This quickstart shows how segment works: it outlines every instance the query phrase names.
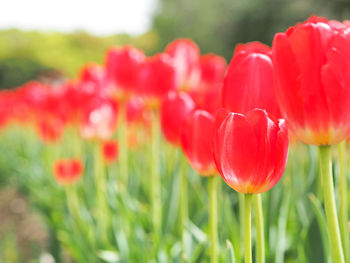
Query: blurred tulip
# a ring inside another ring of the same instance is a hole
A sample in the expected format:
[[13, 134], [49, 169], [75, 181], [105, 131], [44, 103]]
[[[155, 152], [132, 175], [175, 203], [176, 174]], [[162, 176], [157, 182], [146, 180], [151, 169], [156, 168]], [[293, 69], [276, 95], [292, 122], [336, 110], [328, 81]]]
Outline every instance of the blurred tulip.
[[84, 65], [79, 74], [79, 80], [83, 82], [94, 83], [99, 84], [103, 84], [105, 81], [106, 73], [103, 67], [97, 64], [93, 63], [88, 63]]
[[181, 90], [190, 90], [197, 87], [199, 85], [200, 77], [200, 71], [199, 64], [200, 54], [198, 46], [190, 39], [177, 39], [169, 44], [164, 51], [168, 54], [173, 58], [176, 71], [176, 75], [178, 87]]
[[150, 58], [144, 63], [139, 72], [139, 91], [138, 89], [139, 94], [144, 96], [148, 98], [160, 98], [167, 95], [168, 92], [175, 89], [177, 85], [176, 81], [175, 72], [175, 68], [173, 62], [171, 58], [168, 54], [162, 53], [163, 54], [158, 54]]
[[146, 58], [142, 50], [137, 49], [131, 46], [126, 46], [122, 47], [117, 47], [111, 48], [107, 51], [105, 60], [106, 72], [108, 81], [114, 85], [117, 89], [121, 89], [125, 92], [135, 92], [135, 88], [137, 87], [137, 77], [140, 66], [142, 64], [145, 62]]
[[196, 89], [190, 90], [189, 93], [192, 98], [195, 102], [197, 106], [197, 109], [201, 109], [213, 113], [219, 108], [222, 107], [221, 102], [221, 91], [222, 83], [226, 68], [226, 62], [224, 58], [213, 54], [208, 54], [200, 57], [200, 63], [201, 75], [200, 86]]
[[213, 54], [208, 54], [200, 57], [200, 63], [201, 81], [201, 85], [209, 84], [213, 84], [222, 83], [226, 68], [226, 62], [224, 58], [220, 56]]
[[265, 110], [270, 114], [276, 117], [280, 116], [279, 110], [275, 95], [273, 76], [273, 71], [270, 48], [258, 42], [252, 42], [247, 44], [238, 46], [226, 73], [222, 90], [222, 102], [224, 107], [233, 112], [244, 113], [255, 108], [260, 108]]
[[201, 110], [196, 110], [191, 112], [188, 118], [187, 117], [182, 126], [181, 133], [181, 145], [184, 152], [192, 167], [196, 171], [201, 175], [216, 175], [218, 172], [215, 163], [213, 159], [213, 149], [212, 144], [213, 140], [215, 117], [208, 112]]
[[284, 120], [281, 119], [277, 121], [270, 119], [265, 111], [259, 109], [255, 109], [250, 111], [245, 115], [237, 113], [229, 113], [216, 131], [214, 138], [214, 159], [221, 176], [230, 187], [241, 193], [261, 193], [266, 191], [273, 187], [280, 179], [286, 167], [288, 148], [288, 130]]
[[89, 139], [93, 139], [106, 140], [110, 139], [113, 135], [116, 129], [117, 123], [117, 106], [115, 102], [111, 100], [104, 100], [97, 102], [97, 105], [91, 104], [93, 105], [88, 105], [85, 112], [85, 116], [82, 121], [81, 126], [81, 134], [84, 138]]
[[41, 120], [37, 123], [37, 128], [39, 136], [42, 141], [46, 143], [52, 143], [58, 141], [62, 136], [64, 129], [64, 124], [60, 119], [56, 118], [49, 118], [51, 119]]
[[314, 17], [307, 21], [290, 28], [284, 33], [276, 33], [273, 43], [273, 51], [274, 73], [276, 81], [276, 95], [283, 115], [288, 123], [289, 127], [298, 138], [305, 143], [317, 145], [329, 145], [338, 143], [346, 139], [350, 134], [350, 48], [350, 38], [341, 30], [333, 26], [325, 19]]
[[82, 163], [81, 160], [72, 158], [73, 159], [61, 159], [57, 160], [54, 164], [53, 171], [57, 182], [63, 185], [69, 185], [79, 180], [83, 173], [84, 168]]
[[194, 103], [190, 96], [185, 93], [170, 92], [167, 97], [163, 99], [161, 106], [160, 113], [160, 118], [162, 131], [165, 137], [168, 141], [174, 145], [180, 145], [181, 127], [184, 120], [188, 115], [195, 107]]
[[103, 142], [102, 147], [102, 151], [104, 162], [108, 164], [112, 163], [116, 161], [118, 157], [118, 145], [116, 141], [111, 141], [113, 140], [109, 141]]

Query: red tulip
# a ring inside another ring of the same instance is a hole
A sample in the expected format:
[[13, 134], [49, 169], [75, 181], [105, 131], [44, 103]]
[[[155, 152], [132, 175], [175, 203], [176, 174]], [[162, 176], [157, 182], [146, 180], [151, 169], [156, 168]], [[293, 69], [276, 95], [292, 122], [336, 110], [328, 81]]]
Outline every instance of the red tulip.
[[104, 158], [105, 163], [109, 164], [114, 162], [117, 160], [118, 156], [118, 145], [116, 141], [107, 141], [103, 143], [102, 148], [103, 160]]
[[139, 72], [139, 88], [138, 92], [142, 95], [153, 98], [160, 98], [166, 95], [170, 91], [176, 88], [177, 84], [175, 76], [175, 68], [173, 64], [173, 61], [169, 55], [162, 53], [163, 54], [158, 54], [150, 58], [144, 63]]
[[242, 44], [242, 43], [237, 44], [234, 51], [234, 55], [239, 54], [237, 53], [243, 52], [251, 54], [257, 53], [260, 54], [265, 54], [271, 56], [271, 53], [272, 51], [270, 47], [262, 43], [257, 41], [253, 41], [246, 44]]
[[192, 167], [196, 171], [201, 175], [214, 175], [218, 173], [213, 158], [213, 153], [212, 140], [214, 132], [215, 117], [208, 112], [201, 110], [196, 110], [191, 112], [188, 118], [184, 122], [182, 127], [181, 136], [181, 145], [184, 152]]
[[176, 74], [178, 86], [179, 89], [183, 89], [185, 90], [195, 88], [199, 85], [200, 75], [200, 71], [199, 64], [200, 54], [198, 46], [190, 39], [178, 39], [168, 44], [165, 50], [173, 59], [176, 70]]
[[168, 141], [174, 145], [180, 145], [181, 125], [184, 120], [188, 115], [195, 107], [194, 103], [190, 96], [185, 93], [180, 93], [170, 92], [167, 97], [163, 99], [161, 106], [160, 113], [160, 118], [162, 131], [165, 137]]
[[94, 83], [99, 84], [103, 84], [105, 80], [105, 71], [103, 67], [97, 64], [93, 63], [88, 63], [84, 65], [79, 74], [79, 80], [83, 82]]
[[41, 140], [46, 143], [52, 143], [58, 141], [61, 137], [63, 133], [65, 126], [63, 121], [58, 118], [52, 118], [52, 117], [48, 119], [42, 119], [38, 121], [37, 126], [38, 134]]
[[288, 123], [289, 127], [298, 138], [306, 143], [317, 145], [324, 145], [335, 144], [347, 138], [350, 133], [350, 52], [350, 38], [338, 27], [333, 27], [334, 23], [329, 23], [323, 19], [318, 19], [314, 17], [308, 21], [290, 28], [284, 33], [277, 33], [273, 42], [273, 50], [274, 72], [276, 80], [276, 93], [282, 113]]
[[226, 63], [225, 59], [219, 56], [211, 54], [208, 54], [201, 57], [200, 62], [201, 75], [200, 86], [196, 89], [190, 90], [189, 93], [196, 104], [198, 109], [201, 109], [213, 113], [219, 108], [221, 107], [221, 91], [222, 83], [224, 75], [226, 68]]
[[81, 160], [77, 159], [58, 159], [54, 164], [53, 170], [55, 177], [57, 181], [58, 182], [63, 185], [68, 185], [73, 183], [79, 180], [83, 173], [84, 168], [82, 163]]
[[122, 47], [116, 47], [112, 48], [107, 51], [105, 60], [107, 79], [116, 86], [116, 87], [128, 92], [134, 92], [137, 85], [137, 77], [140, 65], [141, 65], [145, 62], [146, 58], [143, 51], [130, 46], [126, 46]]
[[80, 131], [82, 136], [87, 139], [97, 139], [106, 140], [110, 139], [113, 135], [116, 129], [117, 125], [117, 106], [115, 101], [105, 99], [107, 100], [99, 100], [90, 102], [90, 104], [85, 105], [85, 109], [83, 111], [83, 116], [81, 122], [81, 127]]
[[231, 61], [225, 76], [222, 91], [222, 101], [224, 107], [233, 112], [244, 113], [255, 108], [260, 108], [265, 110], [270, 114], [276, 117], [280, 116], [279, 110], [274, 89], [272, 60], [270, 55], [271, 51], [269, 47], [257, 42], [253, 42], [245, 45], [239, 45], [236, 49], [235, 54]]
[[[286, 166], [288, 147], [288, 130], [284, 120], [275, 121], [269, 118], [265, 111], [259, 109], [255, 109], [250, 111], [245, 115], [237, 113], [229, 113], [217, 129], [214, 136], [214, 159], [221, 176], [230, 187], [241, 193], [261, 193], [266, 191], [273, 187], [280, 179], [284, 171]], [[221, 119], [225, 116], [220, 115]]]
[[200, 64], [201, 80], [201, 84], [214, 84], [221, 83], [223, 79], [226, 68], [226, 61], [223, 57], [215, 55], [216, 54], [208, 54], [200, 57]]

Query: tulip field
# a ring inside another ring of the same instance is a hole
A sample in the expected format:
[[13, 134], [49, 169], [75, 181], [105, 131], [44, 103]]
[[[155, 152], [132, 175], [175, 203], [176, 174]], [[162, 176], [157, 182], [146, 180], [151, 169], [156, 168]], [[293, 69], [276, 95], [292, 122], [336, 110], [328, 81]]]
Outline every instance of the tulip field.
[[[168, 44], [162, 53], [147, 57], [143, 51], [132, 46], [112, 47], [106, 51], [104, 63], [100, 65], [93, 62], [83, 65], [76, 78], [50, 84], [32, 81], [14, 89], [0, 91], [0, 185], [13, 187], [26, 198], [32, 210], [37, 212], [43, 220], [47, 238], [44, 248], [30, 247], [36, 258], [30, 259], [17, 248], [10, 250], [0, 236], [0, 262], [51, 262], [62, 263], [143, 262], [278, 263], [350, 263], [348, 172], [350, 168], [346, 141], [350, 134], [350, 23], [312, 16], [308, 20], [291, 27], [284, 33], [276, 33], [271, 47], [259, 42], [239, 44], [232, 48], [233, 56], [230, 62], [215, 54], [203, 54], [191, 39], [178, 39]], [[51, 261], [39, 259], [44, 252]]]

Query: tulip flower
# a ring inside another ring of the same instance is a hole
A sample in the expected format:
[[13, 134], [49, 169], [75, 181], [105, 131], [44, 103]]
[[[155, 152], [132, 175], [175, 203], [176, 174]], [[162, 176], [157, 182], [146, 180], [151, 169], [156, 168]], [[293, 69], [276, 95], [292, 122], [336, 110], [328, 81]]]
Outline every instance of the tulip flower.
[[238, 45], [226, 73], [222, 90], [222, 102], [224, 107], [233, 112], [244, 113], [255, 108], [260, 108], [265, 110], [270, 114], [276, 117], [280, 116], [279, 110], [274, 90], [273, 69], [271, 55], [271, 50], [269, 47], [258, 42], [250, 42], [252, 43]]
[[348, 48], [350, 43], [350, 38], [327, 23], [318, 21], [314, 19], [290, 28], [286, 33], [277, 33], [273, 42], [273, 50], [274, 72], [276, 80], [276, 93], [282, 113], [288, 123], [289, 127], [300, 140], [306, 143], [316, 145], [327, 145], [336, 144], [346, 139], [350, 134], [350, 93], [350, 52]]
[[81, 125], [80, 130], [82, 136], [87, 139], [96, 139], [107, 140], [111, 138], [116, 129], [117, 123], [117, 106], [115, 102], [111, 100], [102, 100], [97, 103], [97, 105], [91, 104], [93, 105], [87, 105], [85, 111], [84, 109], [84, 114]]
[[201, 76], [199, 88], [190, 90], [189, 93], [196, 104], [198, 109], [201, 109], [213, 113], [221, 107], [221, 91], [222, 83], [226, 68], [226, 62], [224, 58], [213, 54], [208, 54], [200, 57], [200, 64]]
[[[193, 169], [203, 176], [209, 176], [208, 190], [209, 194], [209, 220], [210, 230], [209, 234], [211, 243], [211, 262], [217, 262], [217, 209], [217, 178], [215, 178], [218, 172], [217, 171], [213, 157], [213, 153], [212, 140], [214, 133], [215, 119], [213, 115], [208, 112], [201, 110], [193, 110], [183, 123], [181, 131], [181, 145], [183, 150]], [[182, 186], [180, 191], [183, 191]]]
[[139, 87], [138, 90], [139, 94], [145, 96], [146, 98], [153, 99], [161, 98], [167, 95], [169, 91], [175, 90], [177, 85], [176, 74], [174, 63], [170, 56], [164, 53], [161, 53], [147, 59], [147, 60], [142, 66], [140, 70], [138, 75], [139, 83], [138, 82]]
[[121, 89], [125, 92], [134, 92], [137, 85], [137, 77], [140, 66], [145, 62], [146, 58], [142, 51], [131, 46], [125, 46], [123, 47], [117, 47], [111, 48], [107, 51], [105, 60], [106, 72], [108, 81], [114, 85], [117, 89]]
[[63, 185], [69, 185], [79, 180], [83, 173], [84, 168], [82, 163], [81, 160], [72, 158], [74, 159], [61, 159], [57, 160], [54, 164], [53, 170], [55, 177], [57, 181], [58, 182]]
[[58, 141], [61, 137], [63, 133], [64, 129], [64, 125], [63, 121], [57, 118], [50, 118], [48, 119], [42, 119], [36, 124], [37, 126], [38, 134], [41, 140], [46, 143], [52, 143]]
[[104, 83], [106, 75], [106, 73], [103, 67], [97, 64], [93, 63], [88, 63], [84, 65], [79, 74], [79, 80], [83, 82], [86, 82], [100, 84], [100, 85]]
[[214, 159], [221, 176], [230, 187], [241, 193], [249, 194], [265, 192], [274, 186], [280, 179], [286, 167], [288, 144], [288, 132], [286, 124], [284, 120], [275, 121], [269, 118], [265, 111], [259, 109], [255, 109], [250, 111], [245, 115], [237, 113], [229, 113], [223, 121], [217, 130], [214, 139]]
[[200, 70], [199, 66], [200, 54], [198, 46], [190, 39], [178, 39], [168, 44], [164, 52], [171, 56], [174, 61], [176, 71], [176, 75], [178, 86], [177, 88], [181, 90], [190, 90], [197, 87], [199, 85], [200, 77]]
[[201, 110], [195, 110], [190, 113], [189, 117], [187, 117], [182, 126], [181, 133], [181, 145], [184, 152], [192, 167], [196, 171], [201, 175], [213, 175], [217, 174], [217, 171], [213, 157], [212, 144], [212, 140], [214, 132], [215, 117], [208, 112]]
[[[239, 192], [244, 194], [244, 233], [245, 255], [245, 262], [252, 263], [251, 246], [251, 208], [252, 194], [256, 194], [264, 192], [273, 187], [280, 179], [286, 167], [289, 140], [288, 135], [288, 130], [284, 120], [276, 120], [270, 119], [265, 111], [259, 109], [255, 109], [248, 112], [244, 115], [237, 113], [229, 113], [224, 111], [218, 112], [218, 119], [216, 123], [217, 128], [214, 137], [214, 158], [218, 169], [225, 182], [232, 188]], [[258, 240], [257, 244], [260, 248], [257, 251], [257, 262], [264, 262], [263, 228], [260, 195], [254, 195], [255, 206], [259, 208], [257, 215], [258, 220], [257, 227]]]
[[201, 81], [202, 85], [208, 84], [212, 84], [221, 83], [223, 79], [225, 73], [226, 67], [226, 62], [224, 58], [220, 56], [213, 54], [208, 54], [200, 57], [200, 63]]
[[160, 119], [162, 131], [165, 137], [168, 141], [174, 145], [180, 145], [180, 140], [182, 123], [188, 115], [195, 107], [194, 103], [190, 96], [185, 93], [170, 92], [167, 97], [162, 100], [160, 111]]
[[[289, 127], [300, 140], [306, 143], [319, 146], [320, 170], [324, 195], [325, 208], [328, 224], [328, 232], [330, 241], [333, 262], [349, 262], [349, 253], [348, 244], [344, 244], [346, 256], [345, 260], [341, 242], [334, 194], [331, 161], [330, 145], [336, 144], [345, 140], [350, 134], [350, 52], [349, 48], [350, 40], [345, 24], [344, 28], [334, 21], [330, 22], [323, 18], [312, 17], [305, 22], [290, 28], [284, 33], [276, 34], [273, 41], [273, 51], [274, 73], [276, 81], [276, 95], [283, 115], [288, 123]], [[343, 236], [348, 236], [347, 221], [343, 220]]]
[[116, 161], [118, 157], [118, 145], [116, 141], [111, 141], [113, 140], [109, 141], [103, 142], [102, 146], [102, 150], [103, 158], [105, 163], [110, 164]]

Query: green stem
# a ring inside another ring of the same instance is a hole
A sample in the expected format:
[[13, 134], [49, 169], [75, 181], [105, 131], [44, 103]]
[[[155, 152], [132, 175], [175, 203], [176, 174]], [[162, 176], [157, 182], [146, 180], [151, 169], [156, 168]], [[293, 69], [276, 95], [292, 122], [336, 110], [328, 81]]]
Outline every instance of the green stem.
[[256, 238], [256, 263], [265, 263], [265, 250], [264, 231], [264, 227], [263, 212], [262, 205], [261, 194], [255, 194], [253, 197], [254, 207], [255, 211], [256, 231], [257, 231]]
[[339, 217], [339, 221], [341, 237], [342, 243], [343, 245], [345, 261], [348, 262], [349, 260], [349, 242], [348, 219], [348, 209], [347, 188], [346, 165], [346, 142], [344, 141], [338, 145], [339, 161], [339, 196], [340, 202]]
[[[238, 197], [239, 215], [239, 222], [240, 226], [242, 226], [244, 225], [244, 194], [240, 193], [238, 193]], [[243, 257], [243, 253], [244, 241], [244, 228], [242, 227], [240, 229], [240, 241], [241, 241], [239, 245], [239, 257], [241, 261]]]
[[252, 254], [251, 235], [251, 211], [252, 195], [250, 194], [245, 194], [244, 197], [244, 243], [245, 259], [245, 263], [252, 263]]
[[120, 147], [119, 162], [119, 180], [122, 180], [125, 185], [125, 187], [127, 187], [128, 181], [128, 155], [127, 134], [127, 129], [126, 114], [125, 103], [121, 103], [119, 109], [119, 118], [118, 139], [118, 143]]
[[187, 196], [188, 192], [187, 179], [188, 181], [187, 174], [187, 168], [186, 164], [187, 160], [181, 154], [181, 161], [180, 178], [179, 176], [180, 182], [179, 192], [180, 196], [180, 214], [181, 226], [182, 248], [182, 258], [184, 261], [187, 260], [187, 245], [186, 247], [188, 235], [187, 234], [186, 226], [188, 218], [188, 198]]
[[217, 222], [218, 220], [217, 215], [218, 211], [217, 206], [217, 176], [211, 176], [208, 178], [209, 182], [209, 204], [210, 208], [209, 215], [210, 235], [211, 244], [211, 263], [217, 263], [218, 261], [217, 253], [218, 237]]
[[107, 242], [108, 229], [109, 211], [107, 203], [107, 183], [106, 176], [101, 153], [100, 145], [96, 143], [95, 147], [94, 166], [95, 172], [94, 170], [94, 175], [96, 190], [97, 206], [96, 215], [98, 227], [99, 234], [103, 242]]
[[69, 212], [75, 224], [80, 225], [81, 221], [80, 214], [80, 210], [78, 197], [74, 185], [70, 185], [66, 187], [65, 188], [66, 192], [67, 204]]
[[153, 224], [155, 236], [159, 236], [161, 228], [162, 217], [161, 200], [161, 190], [160, 173], [160, 169], [159, 165], [160, 161], [160, 150], [159, 152], [160, 144], [160, 130], [158, 116], [155, 112], [153, 116], [152, 129], [152, 135], [151, 156], [152, 160], [151, 161], [151, 194], [152, 216]]
[[319, 146], [320, 172], [322, 177], [322, 181], [324, 193], [324, 201], [327, 221], [328, 233], [330, 241], [331, 252], [332, 256], [332, 261], [335, 263], [345, 263], [343, 251], [341, 241], [338, 221], [335, 201], [333, 181], [332, 175], [331, 152], [331, 146]]

